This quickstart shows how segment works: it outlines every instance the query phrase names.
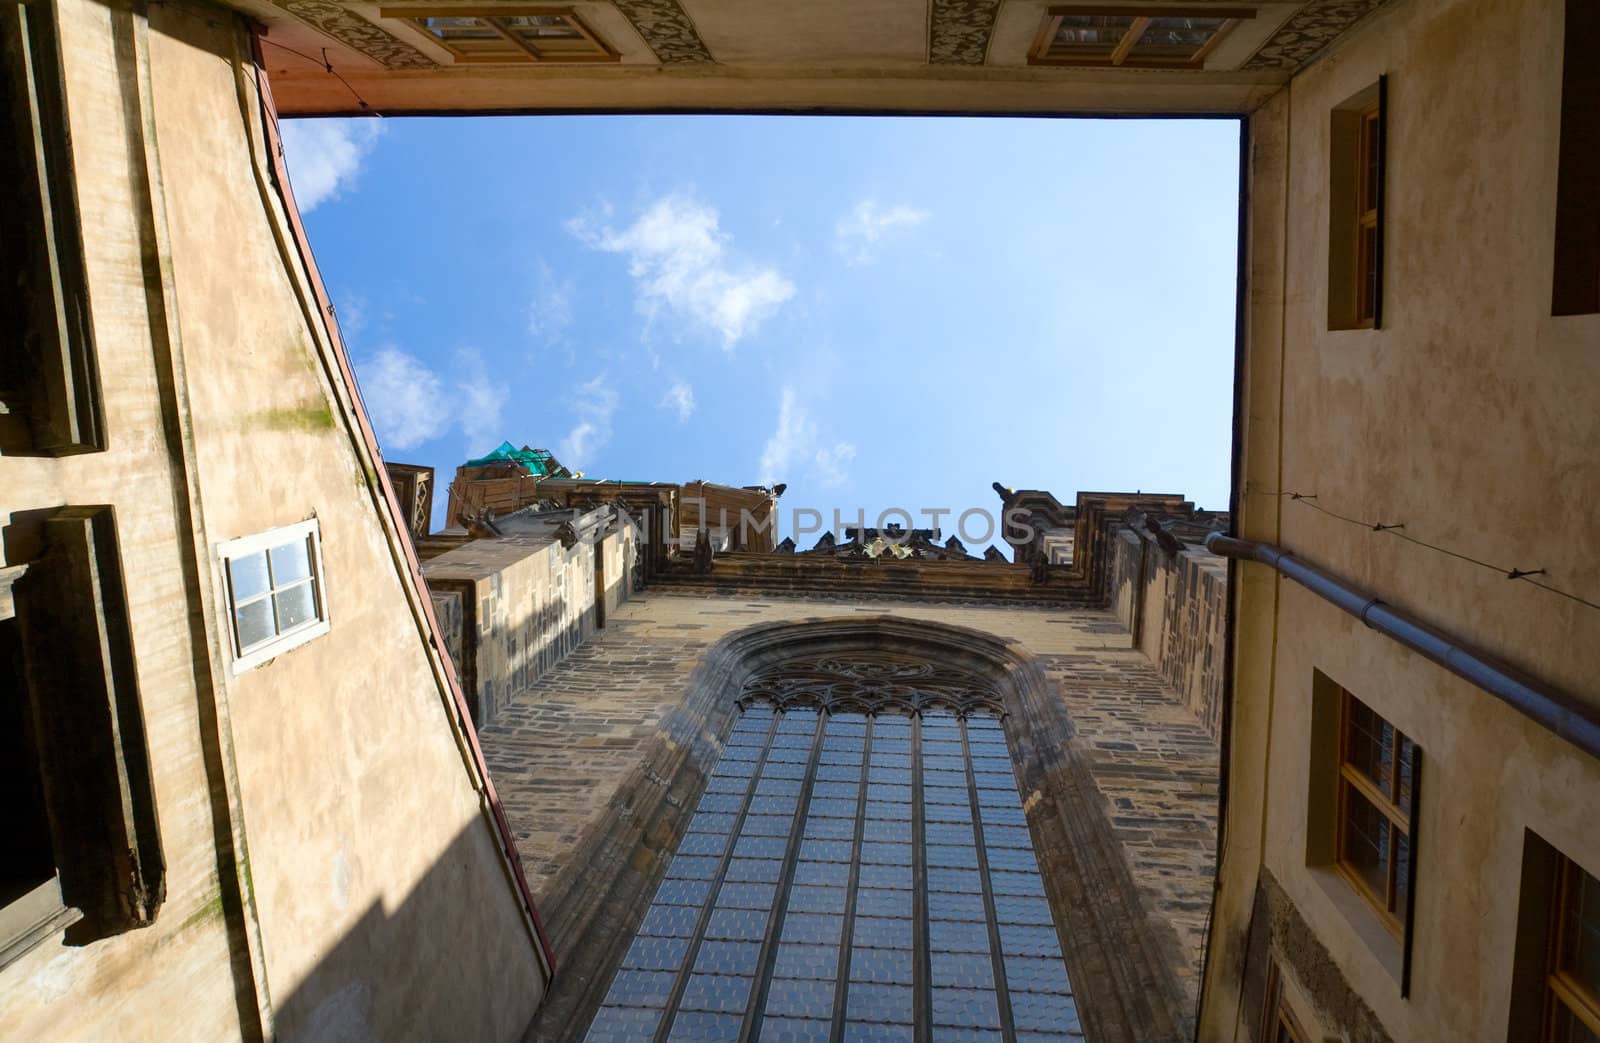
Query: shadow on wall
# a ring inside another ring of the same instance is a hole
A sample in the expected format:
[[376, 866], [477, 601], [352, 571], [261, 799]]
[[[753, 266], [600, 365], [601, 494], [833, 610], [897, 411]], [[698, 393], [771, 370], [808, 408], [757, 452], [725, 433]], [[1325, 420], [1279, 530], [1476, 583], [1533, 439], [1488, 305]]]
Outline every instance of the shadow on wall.
[[[491, 838], [484, 822], [474, 817], [428, 869], [398, 906], [387, 910], [382, 901], [375, 901], [288, 996], [273, 996], [276, 1040], [354, 1043], [407, 1039], [505, 1040], [519, 1037], [542, 998], [541, 975], [531, 935], [525, 926], [511, 887], [499, 876], [485, 881], [484, 871], [500, 874]], [[341, 862], [325, 885], [336, 890], [349, 887], [349, 869]]]

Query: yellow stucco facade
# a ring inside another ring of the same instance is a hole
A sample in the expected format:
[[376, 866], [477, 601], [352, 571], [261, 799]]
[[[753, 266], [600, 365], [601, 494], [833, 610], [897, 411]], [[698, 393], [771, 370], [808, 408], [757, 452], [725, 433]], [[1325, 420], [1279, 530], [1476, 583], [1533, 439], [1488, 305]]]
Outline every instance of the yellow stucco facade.
[[[1360, 588], [1564, 693], [1592, 716], [1600, 708], [1595, 609], [1454, 555], [1543, 574], [1533, 578], [1579, 596], [1600, 589], [1600, 552], [1587, 517], [1600, 483], [1600, 415], [1591, 407], [1600, 383], [1600, 315], [1550, 315], [1562, 85], [1563, 3], [1411, 3], [1381, 11], [1249, 117], [1248, 306], [1244, 321], [1238, 526], [1241, 536], [1285, 547]], [[1264, 977], [1263, 956], [1274, 956], [1306, 1031], [1345, 1034], [1374, 1023], [1392, 1039], [1532, 1039], [1539, 1026], [1511, 1021], [1519, 896], [1540, 882], [1523, 878], [1529, 831], [1592, 872], [1600, 866], [1600, 837], [1589, 809], [1600, 786], [1600, 762], [1497, 700], [1258, 564], [1236, 571], [1236, 665], [1221, 885], [1211, 942], [1203, 1038], [1256, 1038], [1261, 1003], [1234, 971], [1249, 952], [1248, 976]], [[1374, 708], [1423, 750], [1408, 996], [1398, 980], [1402, 940], [1385, 931], [1343, 878], [1307, 860], [1313, 797], [1312, 685], [1318, 671]], [[1381, 329], [1328, 329], [1331, 112], [1382, 76], [1388, 77], [1383, 309]], [[1274, 879], [1327, 959], [1292, 954], [1293, 938], [1250, 946], [1249, 923], [1263, 869]], [[1370, 1009], [1372, 1020], [1353, 1018], [1350, 992]]]

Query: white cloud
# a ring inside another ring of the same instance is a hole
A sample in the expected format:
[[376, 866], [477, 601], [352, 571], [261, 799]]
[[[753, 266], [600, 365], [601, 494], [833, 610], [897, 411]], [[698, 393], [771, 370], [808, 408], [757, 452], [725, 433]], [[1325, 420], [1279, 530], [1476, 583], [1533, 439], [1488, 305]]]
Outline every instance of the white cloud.
[[487, 451], [507, 437], [504, 430], [503, 411], [510, 394], [505, 381], [486, 372], [481, 356], [475, 350], [464, 349], [457, 354], [457, 371], [463, 376], [456, 385], [456, 396], [451, 404], [469, 448], [475, 453]]
[[558, 280], [548, 264], [540, 260], [528, 312], [528, 331], [531, 335], [553, 341], [559, 339], [574, 320], [573, 303], [575, 288], [572, 279]]
[[776, 429], [764, 447], [759, 467], [762, 484], [771, 485], [782, 479], [778, 475], [787, 473], [805, 443], [815, 435], [815, 426], [798, 406], [793, 388], [785, 387], [782, 391]]
[[735, 262], [726, 256], [727, 235], [720, 231], [720, 218], [716, 209], [689, 200], [670, 196], [658, 200], [621, 232], [607, 226], [597, 227], [593, 218], [577, 218], [567, 223], [568, 231], [593, 248], [625, 255], [640, 295], [639, 308], [649, 318], [665, 307], [693, 323], [719, 332], [726, 350], [753, 332], [796, 292], [794, 285], [773, 267]]
[[446, 434], [453, 427], [459, 428], [470, 451], [476, 453], [496, 446], [503, 437], [503, 413], [510, 394], [504, 383], [487, 372], [478, 352], [467, 348], [457, 353], [452, 371], [457, 378], [453, 385], [414, 356], [389, 345], [358, 365], [363, 399], [384, 452], [407, 451]]
[[847, 467], [856, 457], [856, 446], [847, 442], [837, 442], [830, 448], [819, 449], [815, 454], [814, 461], [819, 481], [826, 486], [839, 486], [847, 479]]
[[603, 374], [580, 386], [572, 400], [572, 410], [578, 421], [562, 442], [559, 458], [564, 466], [574, 470], [581, 470], [590, 466], [593, 456], [609, 442], [612, 432], [612, 419], [618, 406], [618, 392], [606, 385], [606, 376]]
[[368, 310], [368, 302], [365, 296], [354, 291], [341, 294], [336, 306], [335, 316], [341, 333], [347, 340], [358, 336], [367, 328]]
[[845, 482], [847, 465], [855, 459], [856, 449], [852, 443], [840, 441], [821, 449], [811, 450], [818, 440], [818, 426], [801, 404], [793, 388], [785, 387], [781, 394], [776, 427], [764, 447], [759, 467], [761, 483], [770, 485], [780, 481], [793, 481], [795, 469], [805, 466], [812, 478], [827, 486], [836, 486]]
[[439, 377], [414, 357], [395, 348], [389, 347], [380, 350], [358, 368], [362, 386], [362, 396], [380, 443], [385, 450], [409, 450], [443, 434], [448, 427], [452, 414], [441, 406], [443, 387]]
[[661, 408], [668, 408], [676, 412], [680, 422], [687, 421], [695, 409], [695, 404], [692, 387], [685, 381], [677, 379], [669, 388], [660, 403]]
[[302, 214], [309, 213], [324, 201], [337, 197], [340, 191], [353, 186], [365, 158], [382, 132], [383, 126], [377, 119], [306, 119], [281, 121], [280, 128], [285, 160], [290, 172], [296, 202]]
[[928, 212], [901, 203], [882, 209], [873, 198], [859, 202], [850, 215], [837, 223], [835, 231], [835, 249], [852, 265], [861, 265], [873, 261], [879, 242], [897, 229], [908, 229], [921, 224], [930, 216]]

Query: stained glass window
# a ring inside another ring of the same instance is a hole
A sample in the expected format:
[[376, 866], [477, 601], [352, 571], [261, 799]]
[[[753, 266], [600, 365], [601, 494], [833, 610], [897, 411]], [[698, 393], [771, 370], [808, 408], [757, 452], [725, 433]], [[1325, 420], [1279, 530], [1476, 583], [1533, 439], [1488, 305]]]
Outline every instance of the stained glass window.
[[681, 843], [589, 1029], [588, 1040], [912, 1040], [920, 1024], [936, 1039], [1028, 1041], [1082, 1037], [1074, 999], [999, 719], [985, 707], [960, 714], [949, 709], [861, 712], [834, 707], [756, 704], [746, 708], [731, 731]]

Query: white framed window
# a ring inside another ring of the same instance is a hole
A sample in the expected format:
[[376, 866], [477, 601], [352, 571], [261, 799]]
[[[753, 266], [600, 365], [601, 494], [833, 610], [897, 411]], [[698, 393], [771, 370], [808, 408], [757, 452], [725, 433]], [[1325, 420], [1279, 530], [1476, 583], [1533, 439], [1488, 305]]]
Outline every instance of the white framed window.
[[219, 544], [218, 553], [222, 566], [234, 659], [234, 673], [245, 671], [329, 631], [318, 522], [314, 519]]

